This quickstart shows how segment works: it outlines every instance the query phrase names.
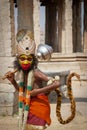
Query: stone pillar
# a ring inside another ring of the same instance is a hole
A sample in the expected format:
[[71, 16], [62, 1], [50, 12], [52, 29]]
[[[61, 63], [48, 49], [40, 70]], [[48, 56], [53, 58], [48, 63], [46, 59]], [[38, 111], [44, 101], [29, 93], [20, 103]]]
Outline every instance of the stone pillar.
[[0, 56], [11, 56], [11, 25], [10, 22], [11, 24], [10, 11], [10, 2], [7, 0], [0, 0]]
[[12, 0], [10, 0], [10, 10], [11, 24], [11, 39], [12, 47], [11, 45], [12, 49], [11, 47], [12, 51], [12, 56], [15, 56], [16, 52], [16, 46], [15, 42], [16, 44], [15, 37], [15, 25], [14, 21], [15, 23], [14, 14], [14, 1]]
[[34, 6], [33, 10], [33, 14], [34, 26], [34, 37], [36, 45], [36, 49], [37, 47], [40, 43], [40, 4], [39, 0], [33, 0], [33, 8]]
[[84, 53], [87, 53], [87, 0], [84, 0]]
[[[72, 45], [72, 0], [65, 0], [65, 31], [63, 30], [62, 44], [63, 43], [62, 47], [63, 49], [62, 49], [63, 50], [63, 53], [69, 54], [68, 53], [72, 53], [73, 52], [73, 45]], [[65, 38], [64, 37], [65, 37]], [[63, 39], [64, 38], [64, 39]], [[65, 44], [65, 45], [64, 44]], [[63, 46], [64, 45], [64, 46]]]
[[17, 107], [17, 99], [15, 95], [17, 94], [14, 88], [10, 83], [8, 80], [2, 80], [3, 75], [7, 72], [12, 70], [14, 58], [13, 56], [12, 58], [13, 54], [13, 50], [12, 47], [13, 49], [12, 41], [14, 45], [14, 43], [12, 37], [14, 37], [13, 33], [11, 32], [14, 31], [12, 26], [13, 20], [12, 18], [15, 17], [11, 15], [13, 15], [13, 1], [11, 0], [12, 1], [4, 0], [0, 0], [0, 115], [12, 115], [15, 111]]
[[81, 28], [82, 24], [81, 21], [82, 23], [81, 14], [81, 1], [74, 1], [73, 4], [73, 51], [76, 52], [82, 52], [83, 47], [82, 44], [82, 26]]
[[54, 51], [54, 52], [58, 52], [58, 25], [57, 21], [58, 23], [57, 18], [57, 12], [56, 5], [54, 3], [50, 3], [46, 5], [46, 31], [45, 35], [46, 33], [45, 39], [46, 43], [52, 46]]
[[33, 28], [33, 0], [17, 0], [18, 10], [18, 30], [23, 29], [28, 29], [32, 31], [33, 32], [34, 31]]
[[65, 33], [65, 0], [64, 0], [62, 4], [62, 31], [61, 44], [61, 53], [65, 53], [65, 45], [66, 47], [65, 42], [65, 38], [66, 40]]
[[61, 48], [62, 38], [62, 19], [63, 5], [63, 1], [58, 1], [58, 32], [57, 37], [58, 35], [57, 39], [58, 37], [58, 52], [61, 52]]
[[77, 26], [76, 28], [77, 22], [77, 15], [76, 11], [77, 7], [76, 5], [78, 5], [76, 3], [78, 2], [74, 1], [73, 2], [73, 25], [72, 23], [73, 27], [73, 51], [76, 52], [76, 48], [77, 40]]
[[82, 30], [81, 25], [81, 21], [82, 23], [81, 16], [81, 2], [82, 1], [78, 2], [77, 7], [77, 44], [75, 45], [76, 47], [76, 52], [82, 52], [83, 47], [82, 46], [82, 41], [81, 28]]

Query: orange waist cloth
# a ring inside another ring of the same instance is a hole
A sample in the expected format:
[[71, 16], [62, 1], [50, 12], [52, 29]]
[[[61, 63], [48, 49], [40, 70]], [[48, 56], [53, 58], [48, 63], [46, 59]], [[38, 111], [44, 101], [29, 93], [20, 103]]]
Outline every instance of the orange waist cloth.
[[31, 97], [30, 108], [29, 112], [37, 116], [38, 117], [39, 117], [47, 122], [47, 123], [49, 126], [51, 122], [50, 115], [50, 105], [48, 99], [48, 97], [47, 96], [43, 94], [44, 95], [38, 95], [32, 98]]

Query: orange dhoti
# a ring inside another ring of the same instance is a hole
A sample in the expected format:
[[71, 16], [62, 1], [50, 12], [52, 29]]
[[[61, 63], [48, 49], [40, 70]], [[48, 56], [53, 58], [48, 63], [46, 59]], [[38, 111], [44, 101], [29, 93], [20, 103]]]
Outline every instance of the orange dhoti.
[[[28, 119], [27, 123], [33, 125], [34, 121], [33, 119], [33, 122], [31, 123], [29, 123], [30, 118], [32, 117], [31, 114], [34, 115], [34, 119], [36, 120], [35, 118], [36, 116], [39, 120], [38, 119], [39, 123], [41, 119], [43, 122], [44, 120], [45, 124], [50, 125], [51, 121], [50, 116], [50, 105], [48, 99], [48, 97], [46, 95], [42, 94], [36, 96], [31, 98], [30, 107], [29, 114], [30, 112], [29, 116], [31, 117], [28, 117]], [[35, 125], [40, 125], [38, 124], [37, 124]]]

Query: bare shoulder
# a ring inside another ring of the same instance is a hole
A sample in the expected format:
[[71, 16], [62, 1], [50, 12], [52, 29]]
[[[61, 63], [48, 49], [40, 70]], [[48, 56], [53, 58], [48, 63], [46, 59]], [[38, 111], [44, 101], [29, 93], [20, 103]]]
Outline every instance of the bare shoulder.
[[43, 80], [48, 81], [48, 77], [45, 73], [38, 69], [35, 69], [34, 72], [34, 76], [37, 78], [39, 78]]
[[34, 73], [35, 76], [42, 75], [44, 74], [45, 75], [40, 69], [36, 69], [35, 68]]

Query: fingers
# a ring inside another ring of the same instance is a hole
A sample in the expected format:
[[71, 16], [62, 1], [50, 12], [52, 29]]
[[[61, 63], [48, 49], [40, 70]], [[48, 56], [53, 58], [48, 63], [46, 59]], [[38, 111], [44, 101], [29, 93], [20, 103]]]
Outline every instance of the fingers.
[[11, 78], [15, 76], [14, 75], [12, 72], [8, 72], [10, 73], [6, 74], [7, 78]]
[[5, 74], [6, 75], [2, 77], [3, 80], [7, 78], [14, 77], [14, 73], [15, 73], [19, 70], [17, 68], [12, 72], [10, 71]]
[[6, 73], [2, 79], [3, 79], [3, 80], [7, 78], [8, 79], [14, 77], [14, 73], [10, 71]]
[[55, 82], [55, 84], [57, 80], [59, 82], [60, 81], [60, 77], [59, 76], [55, 76], [55, 78], [51, 77], [51, 79], [50, 77], [47, 83], [47, 85], [49, 85]]

